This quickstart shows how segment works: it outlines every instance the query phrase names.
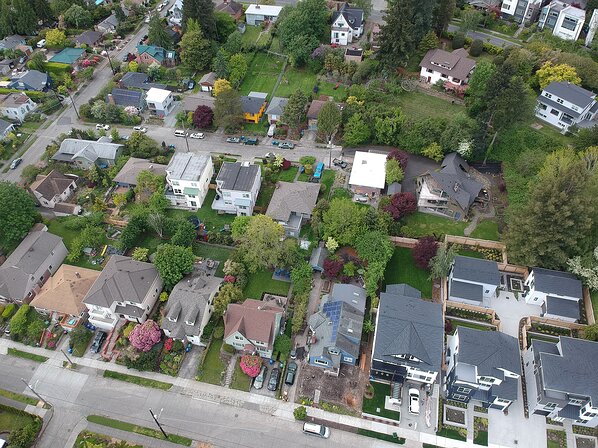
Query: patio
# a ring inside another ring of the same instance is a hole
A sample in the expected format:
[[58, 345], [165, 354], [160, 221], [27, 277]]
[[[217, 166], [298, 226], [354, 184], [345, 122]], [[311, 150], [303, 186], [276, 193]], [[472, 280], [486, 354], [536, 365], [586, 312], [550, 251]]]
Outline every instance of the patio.
[[489, 308], [495, 310], [501, 322], [500, 331], [518, 338], [518, 330], [521, 319], [530, 316], [540, 316], [541, 311], [541, 307], [536, 305], [527, 304], [524, 299], [516, 297], [515, 293], [510, 291], [500, 290], [498, 297], [491, 299]]

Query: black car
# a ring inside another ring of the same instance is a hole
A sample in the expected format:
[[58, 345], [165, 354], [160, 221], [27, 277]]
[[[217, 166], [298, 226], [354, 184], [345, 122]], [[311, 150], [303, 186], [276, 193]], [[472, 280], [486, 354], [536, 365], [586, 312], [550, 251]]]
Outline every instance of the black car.
[[271, 375], [268, 384], [267, 388], [271, 391], [275, 391], [277, 388], [280, 372], [278, 368], [273, 368], [271, 372]]
[[285, 384], [288, 385], [293, 385], [294, 383], [295, 378], [297, 370], [297, 364], [294, 362], [290, 362], [287, 369], [287, 372], [285, 380]]
[[100, 350], [107, 336], [107, 334], [106, 333], [102, 331], [98, 331], [95, 336], [91, 345], [90, 352], [93, 353], [98, 353]]

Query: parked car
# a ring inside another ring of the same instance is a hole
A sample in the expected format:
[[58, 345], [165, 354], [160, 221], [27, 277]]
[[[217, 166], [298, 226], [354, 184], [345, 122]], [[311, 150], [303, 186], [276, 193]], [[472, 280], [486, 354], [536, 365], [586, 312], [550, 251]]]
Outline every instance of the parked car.
[[45, 47], [46, 43], [46, 39], [42, 39], [36, 44], [37, 48], [41, 48]]
[[10, 169], [16, 169], [22, 162], [22, 157], [21, 159], [20, 157], [13, 160], [10, 166]]
[[20, 57], [18, 61], [19, 64], [24, 64], [27, 60], [28, 59], [27, 55], [24, 55]]
[[164, 8], [163, 4], [159, 4], [161, 5], [158, 5], [157, 10], [158, 12], [162, 11], [163, 7]]
[[275, 391], [277, 388], [280, 372], [278, 368], [273, 368], [271, 372], [271, 373], [267, 388], [271, 391]]
[[107, 336], [107, 334], [106, 333], [102, 331], [98, 331], [94, 337], [90, 350], [91, 353], [97, 353], [100, 351], [101, 347]]
[[188, 135], [185, 131], [181, 130], [175, 130], [174, 135], [178, 137], [187, 137]]
[[323, 162], [319, 162], [316, 166], [313, 177], [315, 179], [319, 179], [321, 178], [324, 167], [324, 163]]
[[9, 324], [5, 329], [4, 332], [5, 335], [10, 336], [11, 333], [10, 326]]
[[271, 124], [267, 132], [267, 136], [269, 137], [273, 137], [275, 133], [276, 129], [276, 124]]
[[419, 390], [415, 388], [410, 388], [409, 391], [409, 413], [415, 415], [419, 415], [420, 410], [419, 401]]
[[147, 132], [147, 128], [140, 126], [136, 126], [135, 125], [134, 130], [145, 134]]
[[193, 90], [195, 86], [195, 81], [193, 80], [189, 80], [188, 85], [188, 90]]
[[327, 426], [312, 423], [305, 422], [303, 426], [303, 432], [304, 434], [316, 436], [324, 438], [329, 438], [330, 434], [330, 430]]
[[291, 150], [294, 149], [295, 145], [291, 142], [282, 142], [284, 143], [280, 143], [278, 147], [281, 149], [287, 149]]
[[204, 134], [202, 133], [192, 133], [191, 135], [190, 133], [190, 138], [197, 139], [202, 139], [204, 138]]
[[255, 377], [253, 385], [255, 389], [261, 389], [263, 386], [267, 372], [267, 370], [266, 366], [262, 366], [262, 367], [259, 374]]
[[149, 23], [151, 19], [150, 16], [147, 16], [144, 21], [144, 23], [148, 24]]
[[295, 360], [297, 356], [297, 354], [296, 349], [292, 349], [294, 350], [291, 350], [290, 354], [290, 358], [293, 360]]
[[264, 155], [264, 158], [269, 158], [267, 159], [274, 158], [276, 157], [276, 154], [272, 152], [269, 152]]
[[363, 194], [355, 194], [354, 197], [355, 202], [363, 203], [367, 203], [368, 201], [368, 196]]
[[128, 62], [129, 60], [129, 53], [125, 54], [122, 58], [122, 62]]
[[110, 130], [110, 126], [105, 124], [96, 124], [96, 129], [100, 130], [102, 129], [107, 131]]
[[244, 142], [245, 145], [257, 145], [258, 143], [258, 139], [256, 138], [250, 137], [252, 138], [246, 138]]
[[294, 383], [297, 370], [297, 364], [294, 362], [290, 362], [288, 365], [287, 369], [287, 373], [285, 379], [285, 384], [288, 385], [293, 385]]
[[347, 162], [337, 158], [333, 159], [333, 164], [336, 166], [341, 167], [339, 168], [344, 169], [348, 166]]
[[230, 137], [226, 139], [227, 144], [228, 143], [240, 143], [240, 141], [241, 141], [239, 137]]

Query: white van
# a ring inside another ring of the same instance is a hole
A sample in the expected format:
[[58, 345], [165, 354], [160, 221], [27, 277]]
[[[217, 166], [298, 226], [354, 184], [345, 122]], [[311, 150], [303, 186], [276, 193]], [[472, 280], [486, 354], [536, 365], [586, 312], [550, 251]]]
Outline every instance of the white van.
[[269, 127], [267, 134], [268, 137], [273, 137], [275, 133], [276, 129], [276, 124], [271, 124]]
[[174, 135], [178, 137], [185, 137], [187, 136], [185, 131], [181, 130], [175, 130]]
[[329, 438], [330, 434], [330, 430], [327, 426], [311, 423], [304, 423], [303, 427], [303, 431], [305, 434], [317, 436], [324, 438]]

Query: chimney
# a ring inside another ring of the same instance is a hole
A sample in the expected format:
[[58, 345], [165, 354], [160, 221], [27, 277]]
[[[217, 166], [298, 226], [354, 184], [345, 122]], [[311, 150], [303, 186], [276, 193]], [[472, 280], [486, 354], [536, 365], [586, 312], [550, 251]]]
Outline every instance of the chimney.
[[260, 9], [260, 5], [258, 4], [257, 3], [255, 9]]
[[112, 94], [110, 92], [107, 96], [108, 102], [113, 105], [115, 105], [115, 102]]
[[79, 272], [75, 272], [75, 276], [78, 278], [82, 278], [81, 277]]

